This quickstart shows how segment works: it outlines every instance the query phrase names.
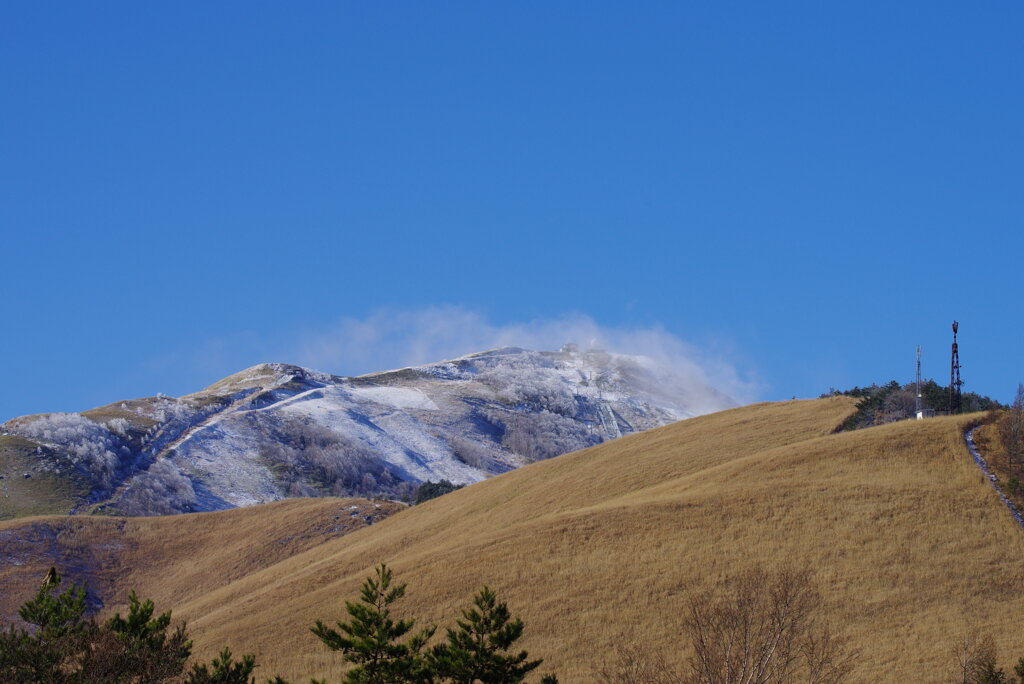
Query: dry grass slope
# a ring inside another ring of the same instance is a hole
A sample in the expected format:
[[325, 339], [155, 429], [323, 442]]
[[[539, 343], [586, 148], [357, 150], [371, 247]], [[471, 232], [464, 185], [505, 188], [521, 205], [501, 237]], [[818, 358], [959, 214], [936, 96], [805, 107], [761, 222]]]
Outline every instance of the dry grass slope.
[[[288, 527], [280, 508], [262, 507], [235, 512], [236, 537], [204, 539], [192, 526], [207, 516], [159, 520], [164, 547], [150, 546], [151, 562], [125, 571], [124, 582], [188, 619], [202, 655], [208, 656], [222, 645], [258, 654], [264, 676], [279, 673], [303, 682], [311, 675], [338, 678], [341, 663], [308, 633], [315, 618], [336, 619], [374, 564], [387, 561], [410, 587], [401, 609], [430, 622], [446, 623], [486, 582], [528, 623], [523, 645], [567, 682], [589, 682], [601, 658], [615, 643], [647, 644], [678, 664], [689, 655], [678, 628], [688, 596], [753, 565], [805, 564], [813, 569], [839, 630], [863, 651], [857, 681], [941, 681], [949, 671], [952, 645], [968, 620], [992, 630], [1004, 654], [1024, 655], [1024, 639], [1017, 626], [1024, 603], [1024, 536], [980, 477], [960, 438], [967, 417], [904, 422], [852, 433], [831, 434], [852, 409], [852, 400], [840, 398], [755, 405], [693, 419], [523, 468], [394, 515], [380, 523], [286, 557], [245, 551], [264, 526]], [[229, 540], [235, 547], [212, 551]]]
[[0, 620], [14, 619], [19, 605], [33, 594], [47, 568], [54, 564], [72, 583], [86, 582], [91, 595], [110, 606], [124, 605], [131, 590], [154, 600], [159, 609], [176, 608], [184, 602], [290, 557], [378, 521], [406, 507], [401, 504], [353, 499], [322, 498], [284, 500], [252, 509], [235, 509], [221, 512], [150, 518], [82, 517], [37, 517], [0, 523], [0, 544], [5, 562], [0, 567]]

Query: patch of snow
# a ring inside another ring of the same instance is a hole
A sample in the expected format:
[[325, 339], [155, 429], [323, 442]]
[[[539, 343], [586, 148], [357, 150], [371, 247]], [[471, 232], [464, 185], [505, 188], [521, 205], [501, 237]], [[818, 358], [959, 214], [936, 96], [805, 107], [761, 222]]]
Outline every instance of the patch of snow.
[[424, 393], [419, 389], [388, 386], [372, 386], [368, 387], [352, 387], [348, 390], [355, 401], [366, 401], [388, 406], [398, 409], [438, 410], [437, 405]]

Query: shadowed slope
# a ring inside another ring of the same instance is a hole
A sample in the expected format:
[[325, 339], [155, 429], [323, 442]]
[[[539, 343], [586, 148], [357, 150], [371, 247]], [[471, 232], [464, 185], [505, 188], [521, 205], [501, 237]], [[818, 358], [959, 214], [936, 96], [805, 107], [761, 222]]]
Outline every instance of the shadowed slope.
[[289, 500], [263, 505], [258, 516], [239, 509], [222, 512], [151, 518], [76, 517], [38, 517], [0, 523], [0, 547], [4, 561], [0, 568], [0, 620], [15, 619], [18, 606], [33, 594], [47, 568], [56, 565], [71, 583], [86, 583], [92, 606], [125, 603], [132, 588], [153, 601], [162, 611], [318, 545], [378, 521], [406, 507], [402, 504], [354, 499], [319, 498]]

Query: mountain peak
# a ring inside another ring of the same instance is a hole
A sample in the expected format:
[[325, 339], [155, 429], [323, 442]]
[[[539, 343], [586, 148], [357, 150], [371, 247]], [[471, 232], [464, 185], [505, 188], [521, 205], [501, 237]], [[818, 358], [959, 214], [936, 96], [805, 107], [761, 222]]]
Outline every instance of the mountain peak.
[[296, 496], [345, 495], [408, 498], [418, 484], [428, 480], [470, 483], [525, 465], [694, 415], [732, 406], [733, 402], [698, 379], [684, 377], [649, 358], [566, 345], [556, 352], [507, 347], [487, 350], [444, 361], [355, 377], [337, 376], [286, 363], [261, 363], [229, 376], [196, 393], [177, 398], [162, 396], [127, 401], [78, 414], [50, 414], [8, 422], [9, 433], [21, 439], [18, 453], [60, 492], [87, 492], [60, 496], [50, 512], [102, 510], [136, 515], [231, 508]]

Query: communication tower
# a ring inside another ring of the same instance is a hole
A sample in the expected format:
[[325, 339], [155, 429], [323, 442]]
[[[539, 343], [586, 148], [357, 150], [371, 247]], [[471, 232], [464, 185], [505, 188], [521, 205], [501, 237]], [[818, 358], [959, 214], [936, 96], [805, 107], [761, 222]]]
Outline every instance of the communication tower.
[[963, 383], [960, 377], [960, 367], [957, 338], [958, 326], [958, 322], [954, 321], [952, 325], [953, 337], [951, 363], [951, 379], [949, 389], [949, 410], [950, 414], [960, 413], [961, 408], [961, 388]]
[[924, 414], [922, 402], [921, 377], [921, 347], [919, 344], [916, 348], [916, 389], [915, 412], [916, 418], [919, 420], [924, 418]]

